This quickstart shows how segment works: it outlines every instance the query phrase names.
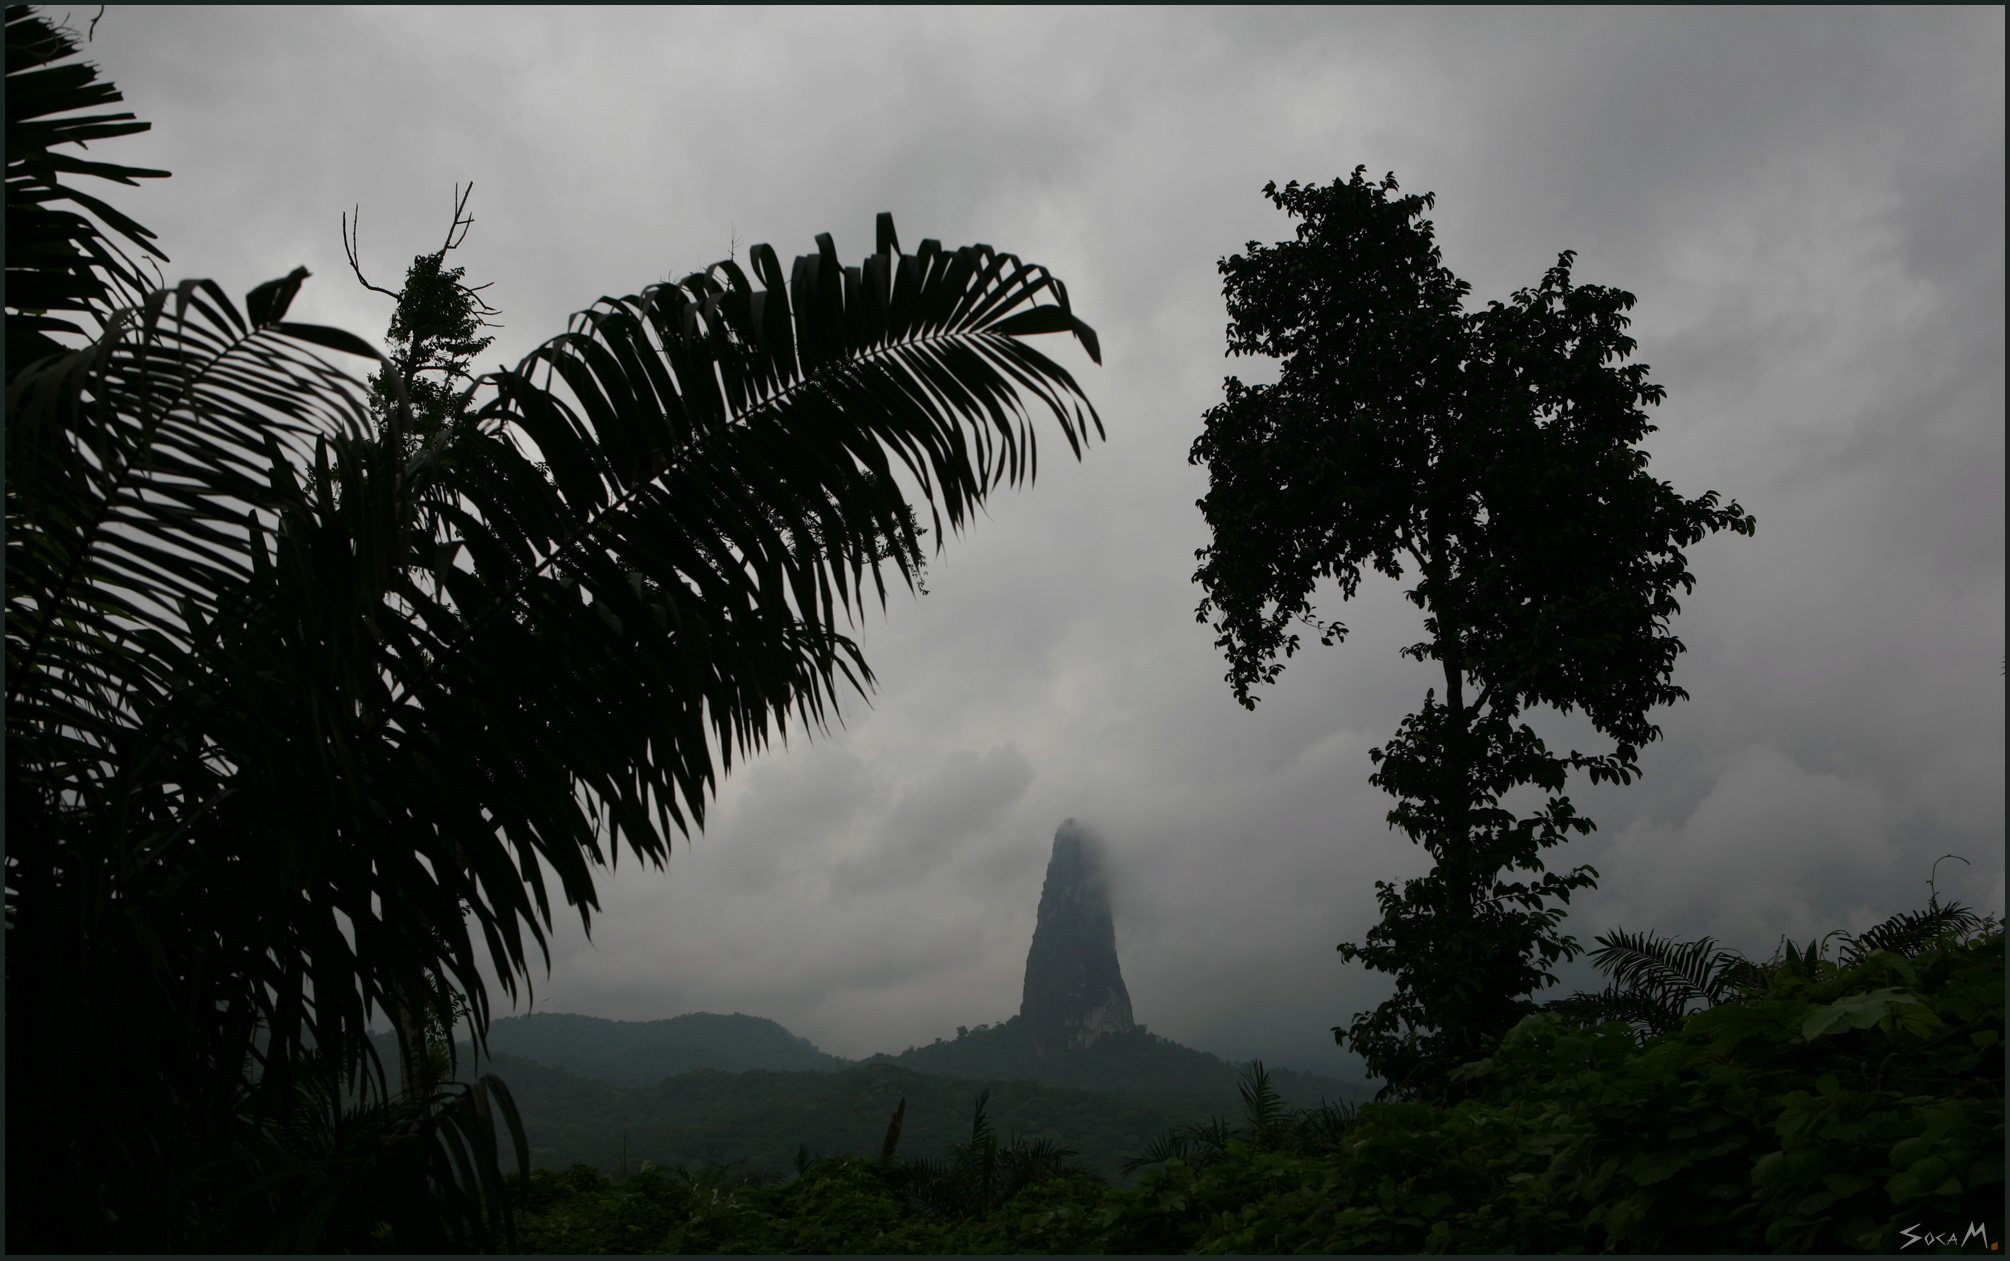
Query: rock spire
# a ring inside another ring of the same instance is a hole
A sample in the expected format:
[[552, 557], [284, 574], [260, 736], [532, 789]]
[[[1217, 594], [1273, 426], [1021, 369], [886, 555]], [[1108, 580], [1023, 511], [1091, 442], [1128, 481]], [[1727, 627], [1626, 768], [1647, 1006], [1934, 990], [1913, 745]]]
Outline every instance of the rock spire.
[[1119, 969], [1102, 847], [1098, 838], [1074, 819], [1067, 819], [1056, 832], [1027, 963], [1020, 1017], [1039, 1050], [1086, 1048], [1107, 1034], [1129, 1032], [1135, 1028], [1130, 999]]

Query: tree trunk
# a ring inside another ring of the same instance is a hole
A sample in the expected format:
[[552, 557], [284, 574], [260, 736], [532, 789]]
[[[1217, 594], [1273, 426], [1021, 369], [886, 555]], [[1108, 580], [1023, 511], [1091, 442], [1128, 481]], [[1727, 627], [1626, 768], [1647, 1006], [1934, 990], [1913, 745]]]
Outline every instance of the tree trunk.
[[393, 1013], [395, 1034], [398, 1048], [400, 1093], [403, 1100], [414, 1101], [426, 1098], [432, 1087], [425, 1007], [411, 1001], [410, 992], [401, 984], [396, 987], [397, 1006]]
[[1442, 759], [1441, 816], [1444, 828], [1443, 851], [1438, 864], [1447, 877], [1448, 913], [1456, 913], [1460, 897], [1470, 897], [1470, 886], [1475, 885], [1468, 822], [1468, 778], [1471, 769], [1468, 754], [1469, 721], [1463, 698], [1463, 642], [1461, 613], [1448, 598], [1454, 587], [1450, 561], [1446, 559], [1447, 540], [1434, 512], [1427, 530], [1431, 564], [1425, 573], [1436, 590], [1429, 609], [1437, 624], [1437, 648], [1445, 680], [1448, 725], [1445, 734]]

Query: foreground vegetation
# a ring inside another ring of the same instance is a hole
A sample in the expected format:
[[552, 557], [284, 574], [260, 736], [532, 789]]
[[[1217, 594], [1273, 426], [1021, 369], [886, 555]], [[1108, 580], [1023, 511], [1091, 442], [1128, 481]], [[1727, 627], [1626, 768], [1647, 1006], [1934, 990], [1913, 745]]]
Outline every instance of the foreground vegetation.
[[1205, 1115], [1209, 1109], [1169, 1110], [1138, 1100], [1019, 1081], [967, 1080], [922, 1074], [879, 1063], [835, 1073], [700, 1070], [642, 1087], [624, 1088], [502, 1055], [492, 1068], [510, 1087], [523, 1119], [532, 1163], [559, 1169], [579, 1163], [606, 1174], [637, 1170], [646, 1159], [660, 1166], [739, 1160], [743, 1170], [773, 1175], [793, 1174], [800, 1147], [820, 1154], [879, 1153], [890, 1116], [902, 1100], [906, 1102], [901, 1153], [927, 1153], [968, 1135], [972, 1100], [982, 1089], [991, 1091], [990, 1114], [1001, 1130], [1076, 1147], [1093, 1167], [1110, 1170], [1168, 1127]]
[[[9, 1251], [257, 1251], [343, 1248], [385, 1214], [401, 1251], [453, 1251], [510, 1226], [474, 1213], [503, 1203], [499, 1147], [526, 1145], [501, 1081], [447, 1087], [431, 1051], [449, 1029], [484, 1036], [493, 982], [514, 997], [561, 916], [591, 928], [598, 872], [622, 853], [660, 866], [677, 834], [700, 829], [721, 775], [781, 733], [819, 727], [843, 693], [869, 691], [875, 675], [843, 627], [920, 575], [920, 508], [939, 542], [1035, 470], [1043, 416], [1078, 456], [1102, 425], [1073, 376], [1029, 341], [1058, 331], [1101, 353], [1054, 276], [988, 246], [902, 250], [890, 214], [878, 216], [875, 251], [848, 269], [825, 234], [786, 271], [771, 246], [579, 312], [513, 368], [473, 374], [490, 308], [447, 257], [472, 224], [463, 192], [440, 248], [413, 260], [388, 328], [392, 357], [350, 331], [288, 321], [305, 267], [234, 298], [208, 279], [163, 286], [153, 234], [78, 185], [166, 176], [106, 161], [106, 141], [148, 129], [80, 53], [87, 36], [17, 4], [6, 7], [6, 1005], [9, 1103]], [[367, 1038], [383, 1015], [400, 1031], [395, 1085]], [[356, 231], [343, 224], [350, 263], [366, 286]], [[323, 358], [331, 351], [371, 374], [364, 381]]]
[[[1749, 991], [1687, 1018], [1671, 1033], [1643, 1038], [1622, 1020], [1584, 1028], [1559, 1011], [1528, 1016], [1485, 1059], [1462, 1069], [1458, 1102], [1378, 1102], [1355, 1109], [1290, 1110], [1253, 1078], [1243, 1126], [1195, 1127], [1162, 1141], [1135, 1187], [1109, 1187], [1086, 1173], [1051, 1171], [996, 1205], [918, 1193], [910, 1162], [842, 1156], [810, 1161], [787, 1183], [744, 1177], [726, 1166], [646, 1171], [615, 1186], [592, 1168], [531, 1173], [519, 1231], [523, 1251], [555, 1253], [1468, 1252], [1756, 1252], [1956, 1251], [1975, 1225], [1992, 1244], [2003, 1239], [2003, 933], [1993, 924], [1910, 951], [1877, 950], [1852, 963], [1790, 948]], [[960, 1144], [938, 1168], [973, 1167], [972, 1144]]]

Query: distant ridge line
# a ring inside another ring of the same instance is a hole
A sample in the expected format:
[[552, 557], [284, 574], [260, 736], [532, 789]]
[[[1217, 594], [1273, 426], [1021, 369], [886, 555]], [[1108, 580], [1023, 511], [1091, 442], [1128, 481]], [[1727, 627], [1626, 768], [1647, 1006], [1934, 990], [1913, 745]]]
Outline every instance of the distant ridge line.
[[[897, 1053], [880, 1052], [854, 1060], [827, 1052], [773, 1020], [740, 1013], [693, 1012], [647, 1021], [626, 1021], [567, 1012], [536, 1012], [498, 1018], [491, 1025], [487, 1046], [491, 1055], [514, 1056], [625, 1087], [647, 1086], [693, 1071], [837, 1072], [872, 1064], [890, 1064], [928, 1075], [972, 1080], [1019, 1081], [1148, 1099], [1171, 1108], [1233, 1111], [1240, 1106], [1234, 1080], [1249, 1062], [1227, 1060], [1140, 1028], [1100, 1038], [1092, 1048], [1038, 1051], [1019, 1016]], [[1268, 1064], [1274, 1085], [1289, 1102], [1314, 1104], [1322, 1098], [1362, 1102], [1374, 1094], [1373, 1085]]]

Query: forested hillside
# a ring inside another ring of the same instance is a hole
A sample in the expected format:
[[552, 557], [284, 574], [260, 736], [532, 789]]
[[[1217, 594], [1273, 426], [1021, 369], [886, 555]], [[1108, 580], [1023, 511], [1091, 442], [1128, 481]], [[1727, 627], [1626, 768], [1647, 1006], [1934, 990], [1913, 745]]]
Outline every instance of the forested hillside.
[[[918, 1072], [981, 1080], [1024, 1080], [1080, 1090], [1111, 1092], [1142, 1099], [1169, 1112], [1233, 1114], [1241, 1108], [1235, 1085], [1240, 1066], [1145, 1031], [1106, 1035], [1087, 1049], [1039, 1054], [1015, 1017], [996, 1026], [975, 1028], [954, 1039], [908, 1049], [900, 1054], [870, 1056], [865, 1063], [889, 1063]], [[1273, 1066], [1269, 1071], [1273, 1086], [1289, 1102], [1315, 1104], [1322, 1100], [1362, 1102], [1374, 1096], [1373, 1086]]]
[[[667, 1020], [630, 1022], [565, 1013], [540, 1013], [494, 1020], [487, 1043], [498, 1063], [531, 1061], [617, 1086], [644, 1086], [698, 1070], [832, 1073], [861, 1064], [888, 1064], [919, 1074], [980, 1081], [1025, 1081], [1076, 1090], [1116, 1093], [1141, 1099], [1164, 1110], [1184, 1114], [1231, 1113], [1240, 1107], [1235, 1083], [1242, 1065], [1144, 1031], [1105, 1036], [1089, 1049], [1038, 1052], [1016, 1016], [996, 1025], [959, 1030], [956, 1037], [853, 1061], [826, 1052], [772, 1020], [740, 1014], [690, 1013]], [[1375, 1086], [1279, 1067], [1269, 1068], [1272, 1083], [1289, 1102], [1315, 1104], [1323, 1100], [1361, 1102], [1373, 1097]], [[388, 1065], [396, 1053], [386, 1033], [377, 1038]]]
[[[563, 1168], [582, 1161], [615, 1175], [622, 1167], [624, 1133], [628, 1166], [741, 1161], [749, 1171], [792, 1168], [799, 1146], [823, 1154], [877, 1154], [891, 1113], [901, 1097], [909, 1100], [901, 1143], [904, 1151], [932, 1151], [966, 1131], [977, 1091], [992, 1091], [991, 1119], [1002, 1134], [1054, 1140], [1108, 1173], [1171, 1127], [1241, 1112], [1236, 1065], [1142, 1030], [1105, 1037], [1086, 1050], [1037, 1053], [1017, 1019], [858, 1063], [822, 1052], [774, 1021], [741, 1014], [691, 1013], [665, 1021], [625, 1022], [571, 1014], [539, 1014], [499, 1019], [491, 1027], [488, 1058], [476, 1070], [469, 1043], [460, 1043], [460, 1078], [493, 1071], [504, 1080], [521, 1108], [534, 1167]], [[1357, 1102], [1372, 1097], [1373, 1087], [1286, 1069], [1272, 1069], [1271, 1083], [1290, 1103]], [[395, 1066], [395, 1047], [388, 1032], [375, 1038], [387, 1066]]]
[[850, 1061], [825, 1053], [772, 1020], [736, 1013], [728, 1015], [699, 1012], [656, 1021], [618, 1021], [568, 1013], [537, 1013], [494, 1020], [487, 1041], [492, 1053], [523, 1058], [622, 1086], [641, 1086], [700, 1069], [832, 1072], [847, 1066]]
[[[1958, 917], [1945, 908], [1879, 932], [1844, 941], [1843, 958], [1823, 958], [1818, 941], [1752, 966], [1737, 990], [1651, 1037], [1625, 1019], [1581, 1025], [1560, 1010], [1532, 1015], [1458, 1076], [1462, 1099], [1396, 1101], [1294, 1115], [1257, 1085], [1234, 1129], [1187, 1130], [1138, 1152], [1150, 1166], [1131, 1187], [1049, 1172], [1001, 1195], [975, 1140], [929, 1165], [834, 1157], [781, 1184], [738, 1183], [714, 1169], [654, 1170], [615, 1186], [585, 1170], [537, 1172], [529, 1181], [522, 1246], [534, 1252], [998, 1253], [1531, 1252], [1958, 1252], [1999, 1244], [2003, 1233], [2003, 931], [1992, 921], [1935, 932]], [[916, 1195], [917, 1181], [941, 1175], [972, 1191], [957, 1203]], [[1656, 985], [1619, 985], [1609, 997], [1653, 998]], [[912, 1075], [875, 1084], [912, 1089], [928, 1079]], [[931, 1156], [932, 1136], [901, 1147]]]
[[663, 1166], [742, 1162], [745, 1171], [792, 1171], [800, 1148], [814, 1155], [878, 1155], [891, 1117], [901, 1098], [907, 1101], [900, 1143], [902, 1153], [931, 1154], [968, 1134], [974, 1100], [981, 1090], [990, 1090], [990, 1118], [1001, 1135], [1050, 1140], [1082, 1151], [1084, 1160], [1107, 1175], [1169, 1127], [1195, 1118], [1135, 1100], [1020, 1081], [973, 1081], [915, 1072], [888, 1064], [869, 1064], [834, 1073], [700, 1070], [637, 1087], [622, 1087], [510, 1055], [497, 1055], [493, 1071], [507, 1082], [523, 1116], [534, 1168], [564, 1168], [583, 1162], [618, 1176], [625, 1154], [627, 1171], [639, 1170], [644, 1160]]

